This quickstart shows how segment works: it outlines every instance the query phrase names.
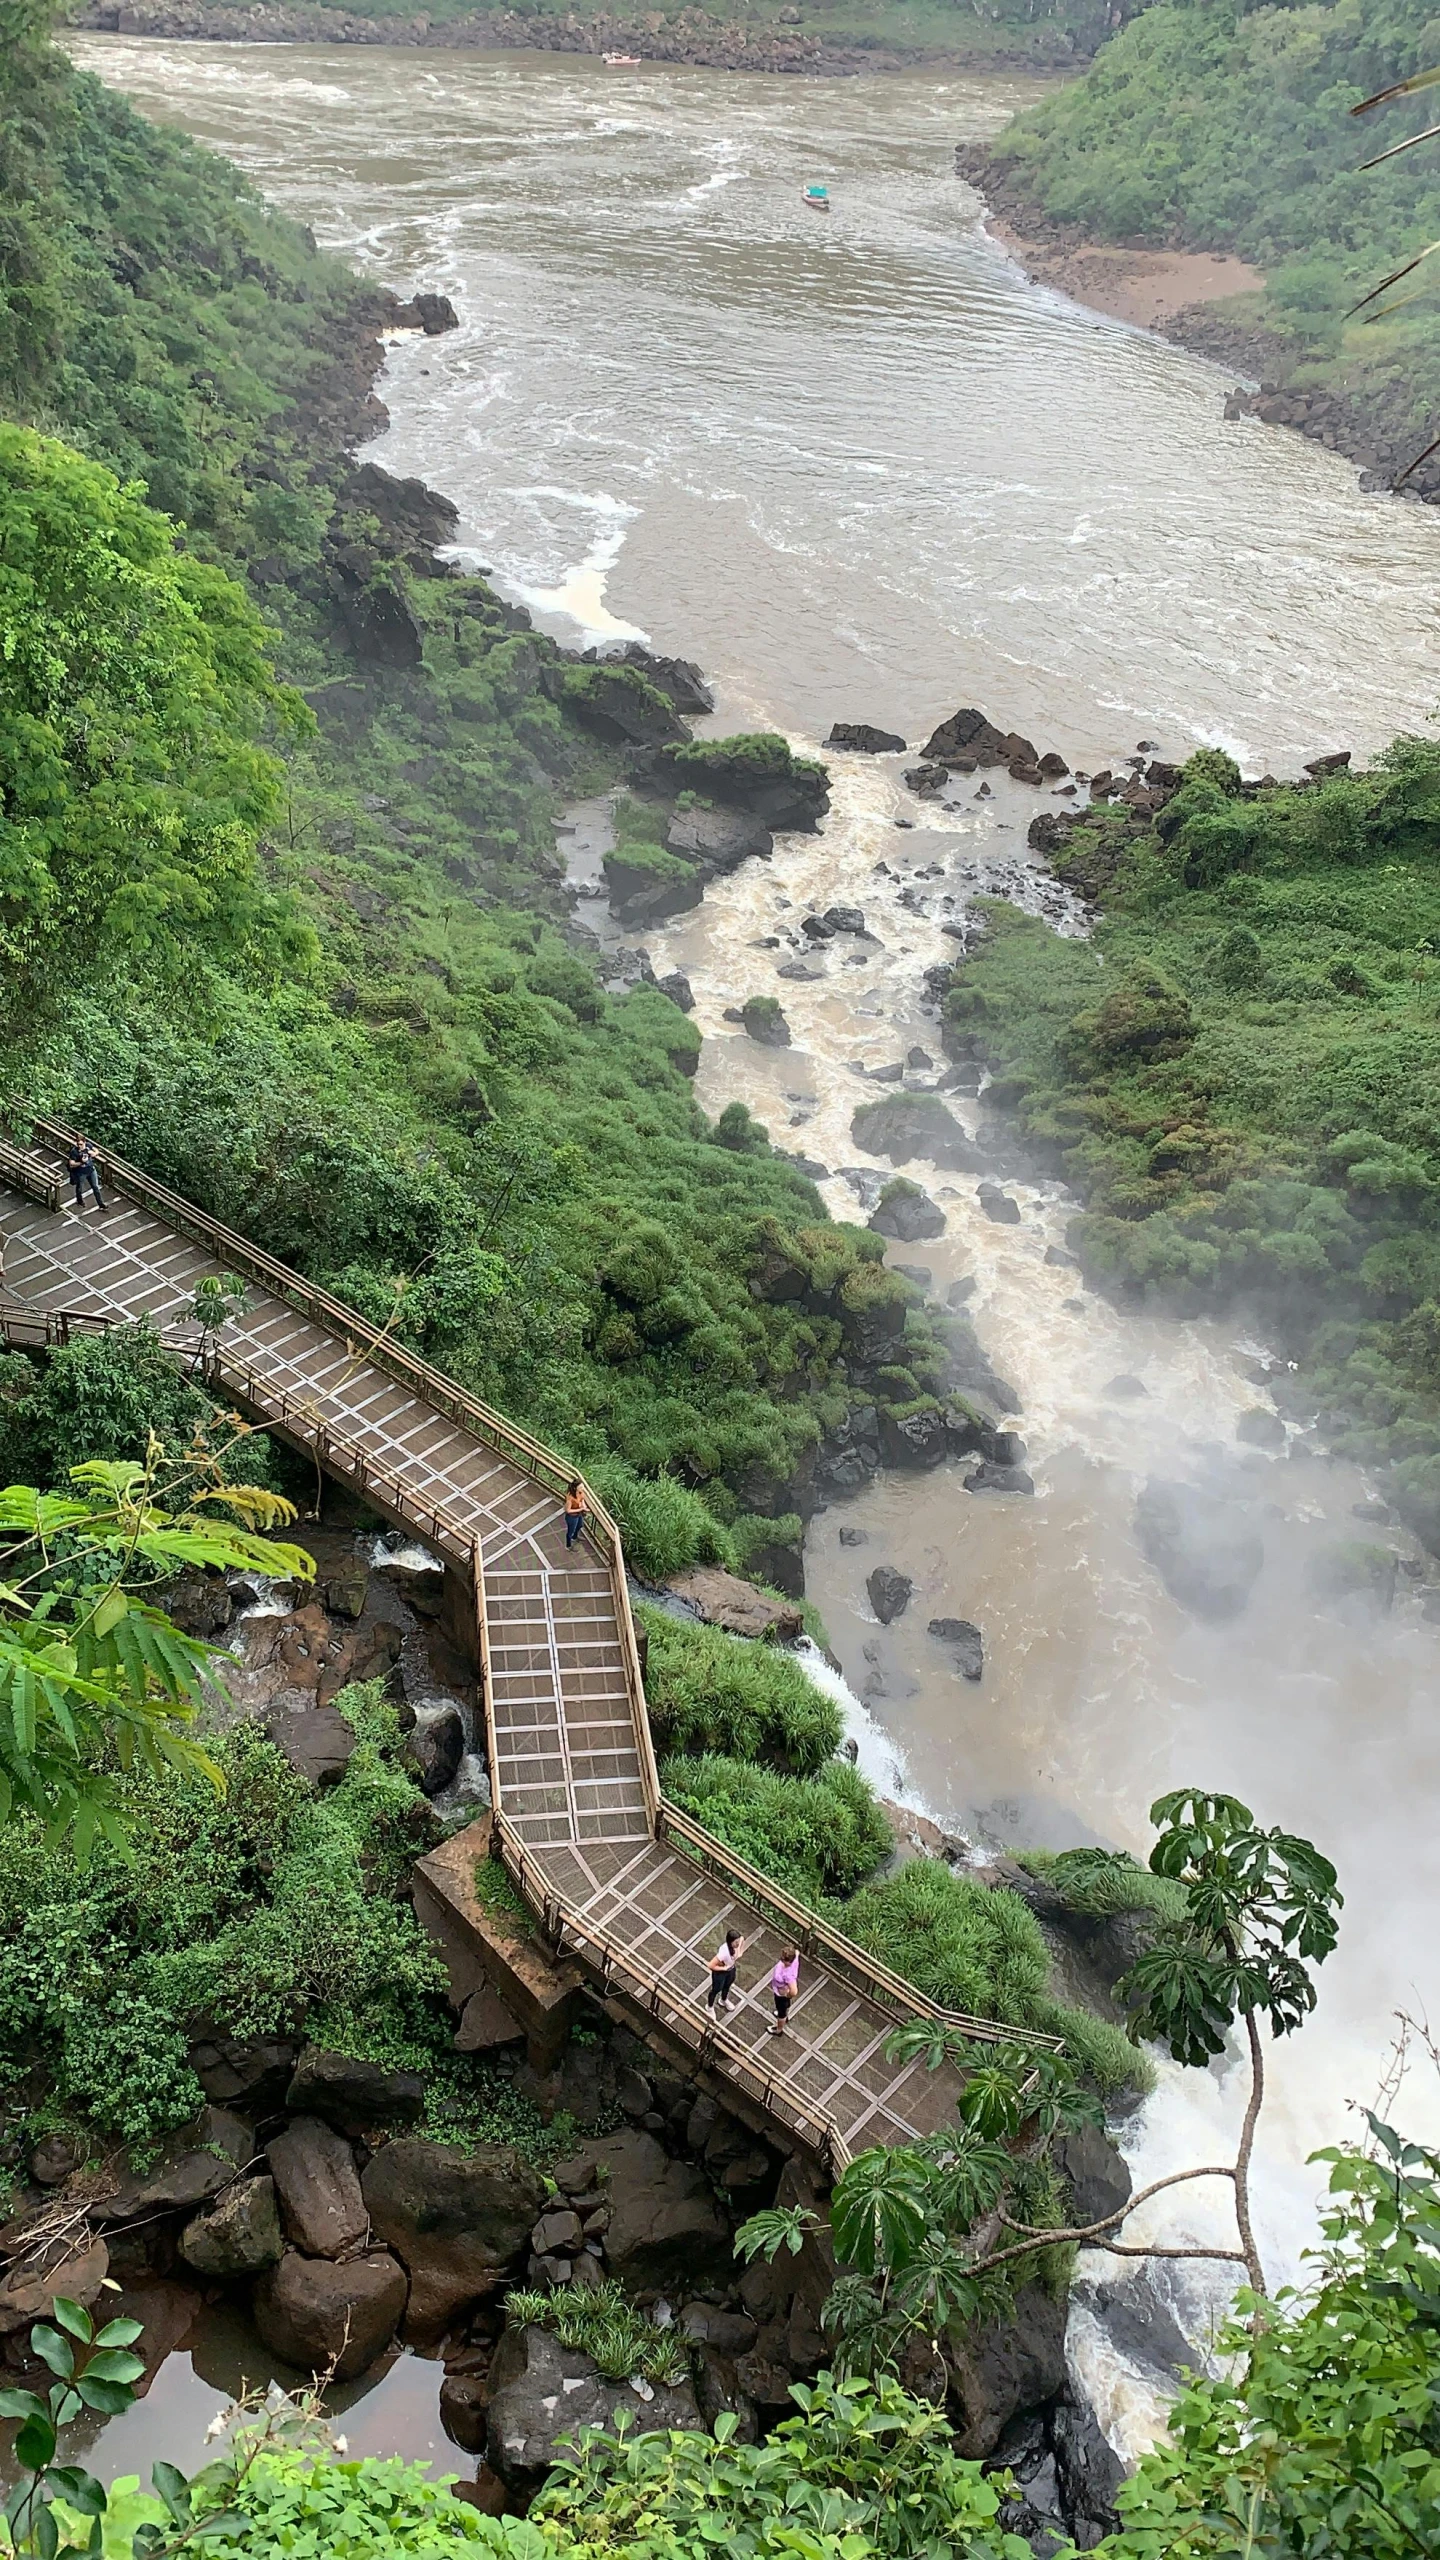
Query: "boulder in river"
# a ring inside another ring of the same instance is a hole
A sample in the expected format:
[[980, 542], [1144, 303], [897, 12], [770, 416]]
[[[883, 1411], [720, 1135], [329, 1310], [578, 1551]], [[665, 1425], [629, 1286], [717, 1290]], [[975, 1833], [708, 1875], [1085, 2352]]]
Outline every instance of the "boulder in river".
[[368, 2219], [351, 2147], [332, 2126], [315, 2117], [299, 2116], [266, 2149], [287, 2236], [312, 2257], [336, 2259], [368, 2235]]
[[1032, 1478], [1022, 1467], [985, 1460], [964, 1479], [964, 1489], [971, 1493], [995, 1493], [1033, 1495], [1036, 1487]]
[[842, 752], [881, 754], [904, 752], [907, 744], [903, 737], [865, 723], [836, 722], [823, 743], [826, 748]]
[[927, 760], [972, 771], [978, 766], [1021, 765], [1038, 770], [1037, 751], [1032, 742], [1018, 733], [1003, 733], [976, 708], [962, 708], [935, 730], [922, 751]]
[[1139, 1545], [1175, 1599], [1194, 1614], [1219, 1624], [1241, 1615], [1264, 1563], [1264, 1544], [1244, 1504], [1193, 1485], [1151, 1477], [1136, 1498], [1135, 1524]]
[[955, 1669], [968, 1681], [979, 1682], [983, 1675], [983, 1640], [981, 1630], [971, 1622], [959, 1618], [933, 1618], [928, 1624], [927, 1633], [946, 1645], [951, 1652]]
[[657, 991], [674, 1003], [684, 1014], [693, 1012], [695, 1001], [693, 990], [688, 976], [682, 971], [677, 969], [655, 980]]
[[1263, 1450], [1283, 1451], [1287, 1440], [1286, 1425], [1274, 1411], [1266, 1407], [1254, 1407], [1241, 1414], [1236, 1424], [1235, 1437], [1241, 1444]]
[[184, 2228], [179, 2245], [181, 2255], [199, 2274], [224, 2279], [257, 2274], [280, 2261], [284, 2247], [273, 2178], [261, 2176], [235, 2182], [209, 2211], [192, 2219]]
[[992, 1222], [1010, 1224], [1020, 1223], [1022, 1214], [1016, 1201], [995, 1182], [983, 1181], [978, 1185], [977, 1198], [981, 1210]]
[[902, 1177], [886, 1185], [879, 1202], [868, 1222], [873, 1231], [908, 1244], [937, 1237], [943, 1233], [946, 1225], [945, 1213], [921, 1187]]
[[772, 831], [757, 817], [741, 809], [695, 807], [675, 812], [667, 827], [666, 850], [696, 865], [704, 879], [731, 871], [748, 858], [767, 858], [774, 852]]
[[867, 1575], [866, 1588], [875, 1615], [882, 1625], [888, 1625], [905, 1610], [912, 1595], [913, 1585], [912, 1579], [890, 1565], [879, 1565]]
[[1110, 1379], [1101, 1392], [1109, 1400], [1133, 1400], [1145, 1398], [1148, 1392], [1140, 1378], [1127, 1373], [1122, 1373]]
[[740, 1021], [748, 1037], [760, 1045], [774, 1048], [791, 1046], [791, 1032], [778, 1000], [768, 996], [759, 995], [748, 997], [740, 1009]]
[[796, 757], [784, 738], [770, 733], [756, 733], [725, 740], [665, 745], [654, 761], [655, 780], [667, 791], [692, 791], [705, 800], [747, 810], [775, 832], [816, 830], [829, 805], [829, 777], [825, 767], [814, 760]]
[[919, 1157], [947, 1170], [978, 1171], [984, 1162], [977, 1147], [939, 1098], [928, 1094], [896, 1094], [862, 1105], [853, 1116], [851, 1131], [855, 1144], [898, 1165]]
[[392, 2338], [407, 2305], [405, 2272], [393, 2256], [379, 2249], [336, 2263], [289, 2249], [277, 2266], [262, 2274], [253, 2295], [253, 2312], [261, 2337], [274, 2354], [303, 2371], [320, 2372], [332, 2368], [336, 2381], [351, 2380], [369, 2368]]
[[653, 687], [666, 695], [676, 710], [686, 715], [705, 716], [714, 711], [714, 694], [696, 662], [654, 654], [640, 643], [629, 642], [617, 650], [589, 650], [584, 653], [584, 662], [635, 667]]
[[853, 905], [835, 904], [824, 911], [821, 921], [834, 934], [866, 935], [867, 930], [866, 919], [863, 909]]

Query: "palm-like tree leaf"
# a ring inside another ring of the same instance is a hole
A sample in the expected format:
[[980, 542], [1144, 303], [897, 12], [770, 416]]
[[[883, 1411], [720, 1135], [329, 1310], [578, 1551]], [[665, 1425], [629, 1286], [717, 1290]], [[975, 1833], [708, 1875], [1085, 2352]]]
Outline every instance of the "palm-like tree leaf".
[[1355, 316], [1392, 286], [1405, 278], [1440, 249], [1440, 240], [1437, 240], [1390, 274], [1345, 313], [1347, 319]]
[[1391, 147], [1360, 166], [1362, 172], [1375, 168], [1415, 147], [1440, 135], [1440, 124], [1426, 129]]
[[1352, 115], [1359, 116], [1396, 99], [1409, 96], [1440, 83], [1440, 68], [1432, 68], [1388, 87], [1355, 105], [1350, 111]]

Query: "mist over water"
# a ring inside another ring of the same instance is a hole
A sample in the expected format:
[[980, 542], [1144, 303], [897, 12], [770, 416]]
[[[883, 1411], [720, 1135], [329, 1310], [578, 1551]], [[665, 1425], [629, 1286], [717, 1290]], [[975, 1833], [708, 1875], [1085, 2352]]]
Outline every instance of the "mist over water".
[[[881, 722], [915, 743], [969, 701], [1090, 770], [1152, 739], [1167, 756], [1219, 742], [1259, 773], [1343, 744], [1363, 753], [1428, 720], [1437, 694], [1440, 519], [1360, 490], [1351, 467], [1295, 438], [1223, 420], [1220, 372], [1030, 284], [986, 234], [950, 163], [954, 142], [994, 132], [1033, 90], [1017, 79], [790, 82], [547, 58], [198, 45], [77, 37], [71, 49], [152, 112], [227, 150], [282, 204], [385, 283], [449, 291], [463, 314], [458, 332], [394, 347], [383, 389], [394, 423], [370, 453], [445, 490], [462, 509], [461, 549], [568, 644], [636, 635], [702, 660], [719, 685], [721, 727], [762, 722], [813, 748], [835, 718]], [[1315, 2022], [1276, 2054], [1259, 2181], [1260, 2236], [1275, 2276], [1293, 2273], [1314, 2221], [1309, 2150], [1348, 2131], [1347, 2101], [1372, 2099], [1396, 2009], [1434, 1997], [1434, 1837], [1440, 1798], [1437, 1632], [1403, 1569], [1390, 1615], [1370, 1619], [1326, 1598], [1316, 1561], [1337, 1539], [1379, 1539], [1418, 1566], [1407, 1537], [1355, 1521], [1364, 1483], [1299, 1440], [1283, 1458], [1236, 1448], [1237, 1417], [1263, 1401], [1236, 1328], [1117, 1313], [1046, 1258], [1076, 1205], [1053, 1182], [1009, 1181], [1021, 1223], [996, 1227], [979, 1211], [974, 1178], [908, 1166], [947, 1212], [945, 1236], [889, 1255], [930, 1270], [937, 1295], [966, 1276], [982, 1344], [1020, 1397], [1035, 1501], [967, 1496], [959, 1467], [885, 1479], [811, 1527], [808, 1580], [865, 1714], [863, 1752], [978, 1845], [1100, 1841], [1146, 1851], [1148, 1802], [1186, 1780], [1242, 1794], [1262, 1819], [1311, 1834], [1339, 1866], [1348, 1909]], [[941, 1046], [922, 982], [978, 888], [1041, 898], [1024, 830], [1042, 800], [1001, 778], [991, 799], [941, 810], [904, 792], [900, 763], [836, 757], [831, 819], [709, 891], [702, 910], [646, 937], [655, 968], [689, 971], [705, 1041], [698, 1092], [709, 1110], [741, 1096], [784, 1143], [830, 1169], [872, 1164], [848, 1134], [868, 1067]], [[1267, 1558], [1247, 1614], [1232, 1628], [1205, 1627], [1172, 1602], [1135, 1544], [1133, 1500], [1146, 1474], [1198, 1477], [1216, 1468], [1256, 1506]], [[1141, 2177], [1234, 2150], [1238, 2074], [1168, 2074], [1126, 2136]], [[832, 945], [822, 981], [777, 982], [803, 913], [838, 900], [863, 906], [875, 937], [860, 968]], [[984, 1684], [957, 1680], [924, 1629], [938, 1615], [971, 1617], [986, 1637]], [[722, 1014], [756, 991], [781, 995], [795, 1045], [763, 1052]], [[885, 1560], [916, 1579], [908, 1613], [883, 1631], [867, 1609], [864, 1575]], [[1220, 2190], [1166, 2207], [1170, 2236], [1222, 2228]], [[1116, 2436], [1144, 2427], [1143, 2393], [1109, 2369]], [[1203, 2335], [1204, 2283], [1190, 2274], [1176, 2296]], [[832, 1215], [861, 1215], [850, 1184], [823, 1185]], [[1418, 2083], [1399, 2110], [1412, 2127], [1437, 2114]], [[829, 184], [828, 221], [800, 202], [807, 181]], [[1071, 2343], [1088, 2373], [1099, 2353], [1081, 2321]], [[1117, 1373], [1141, 1379], [1143, 1398], [1107, 1394]]]

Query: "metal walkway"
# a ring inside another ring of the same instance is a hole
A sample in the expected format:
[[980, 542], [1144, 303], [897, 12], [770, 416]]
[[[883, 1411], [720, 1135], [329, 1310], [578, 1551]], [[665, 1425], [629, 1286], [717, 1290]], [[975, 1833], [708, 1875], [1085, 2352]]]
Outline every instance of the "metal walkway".
[[[40, 1344], [148, 1316], [177, 1348], [196, 1339], [183, 1314], [202, 1275], [226, 1270], [247, 1280], [246, 1311], [229, 1324], [209, 1382], [439, 1552], [473, 1594], [497, 1831], [511, 1875], [555, 1947], [576, 1958], [601, 1990], [701, 2056], [786, 2135], [833, 2170], [866, 2146], [902, 2144], [951, 2120], [958, 2086], [953, 2068], [888, 2062], [885, 2049], [898, 2023], [919, 2016], [989, 2038], [1013, 2032], [941, 2011], [734, 1856], [660, 1797], [618, 1532], [599, 1510], [574, 1551], [563, 1543], [563, 1462], [344, 1307], [136, 1170], [101, 1154], [109, 1214], [64, 1204], [57, 1169], [66, 1133], [41, 1121], [25, 1149], [0, 1142], [0, 1330], [13, 1345]], [[722, 2023], [704, 2010], [710, 1954], [732, 1924], [748, 1936], [739, 1997]], [[768, 1975], [784, 1939], [802, 1946], [801, 1986], [788, 2039], [769, 2037]]]

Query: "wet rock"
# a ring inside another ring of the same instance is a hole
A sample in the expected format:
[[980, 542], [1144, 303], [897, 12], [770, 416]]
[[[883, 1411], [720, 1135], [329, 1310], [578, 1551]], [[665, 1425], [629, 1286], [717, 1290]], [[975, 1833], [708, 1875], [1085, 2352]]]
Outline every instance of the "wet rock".
[[185, 1633], [200, 1639], [214, 1639], [229, 1627], [234, 1614], [234, 1599], [223, 1570], [196, 1570], [182, 1575], [164, 1594], [164, 1604], [167, 1614]]
[[[637, 748], [654, 748], [686, 739], [688, 732], [673, 703], [637, 668], [610, 659], [584, 669], [557, 668], [566, 712], [607, 741]], [[549, 669], [542, 671], [542, 683], [548, 678]]]
[[884, 754], [905, 752], [907, 742], [897, 734], [863, 723], [849, 723], [837, 722], [823, 743], [824, 747], [838, 751], [867, 754]]
[[342, 1573], [329, 1578], [323, 1586], [325, 1608], [331, 1616], [353, 1621], [359, 1619], [365, 1607], [369, 1586], [369, 1570], [358, 1561]]
[[693, 661], [657, 655], [638, 643], [631, 642], [616, 650], [585, 652], [585, 661], [631, 667], [639, 671], [652, 686], [666, 695], [677, 711], [688, 716], [704, 716], [714, 711], [714, 692], [698, 665]]
[[842, 1548], [855, 1548], [868, 1544], [868, 1535], [864, 1530], [854, 1527], [842, 1527], [839, 1533], [839, 1543]]
[[905, 1063], [908, 1072], [921, 1072], [933, 1070], [934, 1061], [929, 1053], [920, 1045], [913, 1045], [907, 1052]]
[[1078, 1258], [1062, 1248], [1051, 1246], [1046, 1249], [1044, 1260], [1047, 1265], [1071, 1269], [1081, 1268]]
[[1094, 2539], [1114, 2533], [1120, 2525], [1115, 2496], [1125, 2476], [1125, 2467], [1104, 2437], [1093, 2411], [1068, 2394], [1053, 2414], [1051, 2434], [1062, 2503], [1079, 2548], [1093, 2547]]
[[1136, 1504], [1135, 1523], [1140, 1547], [1175, 1599], [1194, 1614], [1216, 1623], [1228, 1622], [1243, 1613], [1264, 1562], [1264, 1544], [1243, 1505], [1191, 1485], [1151, 1477], [1142, 1488]]
[[827, 973], [824, 967], [804, 960], [794, 959], [778, 965], [776, 975], [787, 982], [810, 983], [823, 980]]
[[586, 2144], [574, 2160], [560, 2165], [553, 2174], [564, 2192], [584, 2193], [572, 2180], [577, 2171], [597, 2177], [611, 2209], [605, 2244], [610, 2272], [630, 2291], [689, 2289], [697, 2285], [726, 2286], [732, 2279], [731, 2234], [703, 2170], [667, 2156], [651, 2133], [633, 2129]]
[[314, 1786], [322, 1788], [339, 1782], [356, 1747], [356, 1735], [341, 1713], [331, 1705], [320, 1707], [307, 1704], [278, 1704], [267, 1720], [266, 1730], [292, 1769]]
[[418, 329], [429, 338], [459, 328], [459, 317], [449, 297], [436, 292], [421, 292], [413, 296], [408, 302], [397, 304], [389, 319], [389, 325], [397, 329]]
[[1283, 1451], [1287, 1442], [1286, 1426], [1279, 1416], [1267, 1407], [1256, 1407], [1248, 1410], [1239, 1417], [1235, 1430], [1236, 1440], [1244, 1445], [1270, 1451]]
[[86, 2146], [80, 2138], [66, 2133], [53, 2133], [44, 2137], [31, 2152], [29, 2164], [31, 2178], [38, 2186], [49, 2187], [61, 2184], [86, 2157]]
[[913, 1592], [912, 1579], [890, 1565], [879, 1565], [867, 1576], [866, 1589], [875, 1614], [881, 1625], [888, 1625], [906, 1609]]
[[737, 809], [694, 808], [678, 812], [668, 823], [665, 846], [672, 853], [696, 863], [705, 879], [727, 873], [749, 858], [767, 859], [773, 852], [773, 836], [769, 827], [753, 814]]
[[191, 2047], [190, 2062], [208, 2099], [219, 2105], [240, 2107], [262, 2116], [273, 2112], [282, 2104], [292, 2078], [299, 2048], [291, 2039], [241, 2039], [204, 2039]]
[[747, 2352], [754, 2346], [758, 2335], [758, 2323], [749, 2314], [720, 2308], [705, 2302], [693, 2301], [683, 2307], [679, 2324], [683, 2334], [732, 2358]]
[[419, 1716], [407, 1740], [405, 1756], [427, 1798], [437, 1796], [455, 1780], [465, 1751], [465, 1725], [459, 1706], [449, 1702], [436, 1712]]
[[879, 1202], [868, 1222], [871, 1230], [907, 1244], [932, 1239], [943, 1233], [946, 1225], [945, 1213], [920, 1186], [902, 1178], [886, 1185]]
[[789, 1643], [797, 1641], [804, 1629], [801, 1612], [718, 1567], [700, 1566], [671, 1577], [665, 1587], [677, 1597], [688, 1602], [702, 1620], [734, 1634]]
[[870, 1071], [870, 1080], [877, 1083], [901, 1083], [904, 1073], [903, 1062], [896, 1061], [881, 1065]]
[[1351, 762], [1351, 750], [1347, 749], [1323, 755], [1305, 763], [1303, 770], [1316, 779], [1322, 778], [1347, 769]]
[[978, 1171], [982, 1160], [976, 1146], [937, 1095], [899, 1094], [862, 1105], [853, 1116], [851, 1133], [856, 1145], [899, 1166], [918, 1156], [948, 1170]]
[[978, 1683], [983, 1675], [983, 1640], [981, 1630], [968, 1620], [947, 1617], [930, 1620], [926, 1631], [949, 1648], [956, 1669], [964, 1679]]
[[1148, 1391], [1140, 1379], [1127, 1373], [1122, 1373], [1109, 1380], [1101, 1392], [1107, 1399], [1121, 1401], [1145, 1398]]
[[288, 2237], [314, 2258], [336, 2258], [367, 2236], [368, 2218], [350, 2145], [330, 2125], [314, 2117], [298, 2117], [266, 2149], [278, 2196], [282, 2219]]
[[695, 1000], [690, 980], [684, 972], [677, 969], [655, 980], [657, 991], [666, 997], [687, 1015], [694, 1010]]
[[926, 1404], [916, 1411], [901, 1414], [882, 1407], [879, 1412], [881, 1446], [886, 1462], [893, 1466], [914, 1469], [927, 1469], [939, 1463], [948, 1452], [946, 1413], [937, 1405]]
[[791, 1031], [778, 1001], [772, 997], [752, 996], [740, 1007], [740, 1021], [748, 1037], [760, 1045], [771, 1048], [783, 1048], [791, 1045]]
[[1150, 2278], [1143, 2272], [1128, 2282], [1119, 2280], [1097, 2285], [1084, 2297], [1116, 2347], [1128, 2359], [1172, 2380], [1196, 2368], [1200, 2358], [1166, 2305], [1156, 2298]]
[[287, 2091], [284, 2105], [293, 2114], [317, 2117], [346, 2134], [359, 2135], [378, 2125], [409, 2125], [418, 2119], [424, 2104], [424, 2082], [419, 2074], [370, 2063], [312, 2044], [303, 2051]]
[[1019, 1466], [1009, 1466], [986, 1460], [964, 1478], [964, 1489], [968, 1492], [1034, 1495], [1035, 1487], [1032, 1477]]
[[531, 2247], [536, 2255], [572, 2256], [581, 2248], [583, 2235], [580, 2217], [571, 2208], [556, 2208], [542, 2214], [531, 2233]]
[[280, 2261], [284, 2244], [273, 2177], [263, 2176], [240, 2180], [230, 2187], [208, 2212], [189, 2221], [179, 2241], [180, 2254], [198, 2273], [223, 2280], [257, 2274]]
[[524, 2039], [525, 2030], [500, 1996], [487, 1984], [481, 1984], [467, 1999], [454, 2041], [456, 2050], [462, 2052], [486, 2051]]
[[923, 1293], [928, 1292], [933, 1278], [931, 1267], [897, 1262], [892, 1266], [899, 1276], [907, 1280], [918, 1290]]
[[906, 785], [916, 796], [935, 800], [943, 795], [950, 778], [946, 765], [938, 762], [926, 762], [906, 771], [904, 779]]
[[549, 2332], [532, 2325], [505, 2331], [491, 2366], [486, 2445], [489, 2463], [518, 2497], [533, 2495], [553, 2467], [562, 2443], [587, 2427], [611, 2426], [618, 2411], [626, 2412], [633, 2431], [704, 2432], [703, 2421], [689, 2386], [656, 2388], [643, 2400], [628, 2383], [607, 2381], [588, 2357], [559, 2343]]
[[390, 2342], [405, 2310], [407, 2289], [403, 2267], [385, 2251], [371, 2251], [339, 2263], [291, 2250], [258, 2280], [251, 2304], [261, 2338], [274, 2354], [303, 2371], [320, 2372], [333, 2367], [336, 2381], [351, 2380], [368, 2369]]
[[748, 811], [774, 832], [815, 832], [829, 805], [829, 776], [823, 766], [795, 757], [778, 737], [764, 750], [757, 750], [757, 742], [744, 737], [731, 752], [676, 746], [661, 747], [653, 765], [658, 784], [676, 791], [695, 790], [710, 802]]
[[484, 2450], [487, 2439], [490, 2384], [488, 2373], [447, 2371], [440, 2388], [439, 2413], [442, 2426], [452, 2441], [468, 2452], [478, 2453]]
[[978, 766], [1022, 764], [1028, 771], [1038, 771], [1037, 751], [1032, 742], [1018, 733], [1003, 733], [975, 708], [963, 708], [936, 729], [922, 751], [924, 758], [958, 770], [974, 771]]
[[1085, 2125], [1057, 2140], [1053, 2152], [1054, 2163], [1070, 2187], [1073, 2222], [1085, 2227], [1121, 2210], [1129, 2201], [1133, 2185], [1130, 2170], [1119, 2151], [1098, 2126]]
[[1063, 2387], [1066, 2373], [1064, 2349], [1066, 2307], [1034, 2282], [1017, 2291], [1011, 2315], [998, 2322], [946, 2334], [946, 2355], [957, 2416], [958, 2451], [967, 2459], [979, 2459], [993, 2451], [1006, 2425], [1019, 2414], [1039, 2407]]
[[863, 910], [856, 906], [837, 904], [825, 909], [822, 921], [833, 934], [865, 935], [867, 931], [866, 919]]
[[0, 2335], [8, 2335], [41, 2319], [50, 2319], [56, 2296], [74, 2300], [89, 2310], [99, 2299], [109, 2271], [109, 2250], [104, 2240], [94, 2237], [42, 2270], [20, 2259], [11, 2264], [0, 2283]]
[[410, 2277], [409, 2327], [421, 2336], [439, 2334], [460, 2310], [494, 2292], [528, 2251], [530, 2233], [545, 2202], [545, 2188], [537, 2173], [507, 2146], [484, 2146], [473, 2152], [408, 2137], [386, 2145], [367, 2165], [362, 2188], [374, 2234], [393, 2249]]
[[1021, 1213], [1018, 1203], [993, 1182], [980, 1182], [977, 1192], [978, 1203], [983, 1213], [994, 1222], [1008, 1224], [1021, 1223]]

